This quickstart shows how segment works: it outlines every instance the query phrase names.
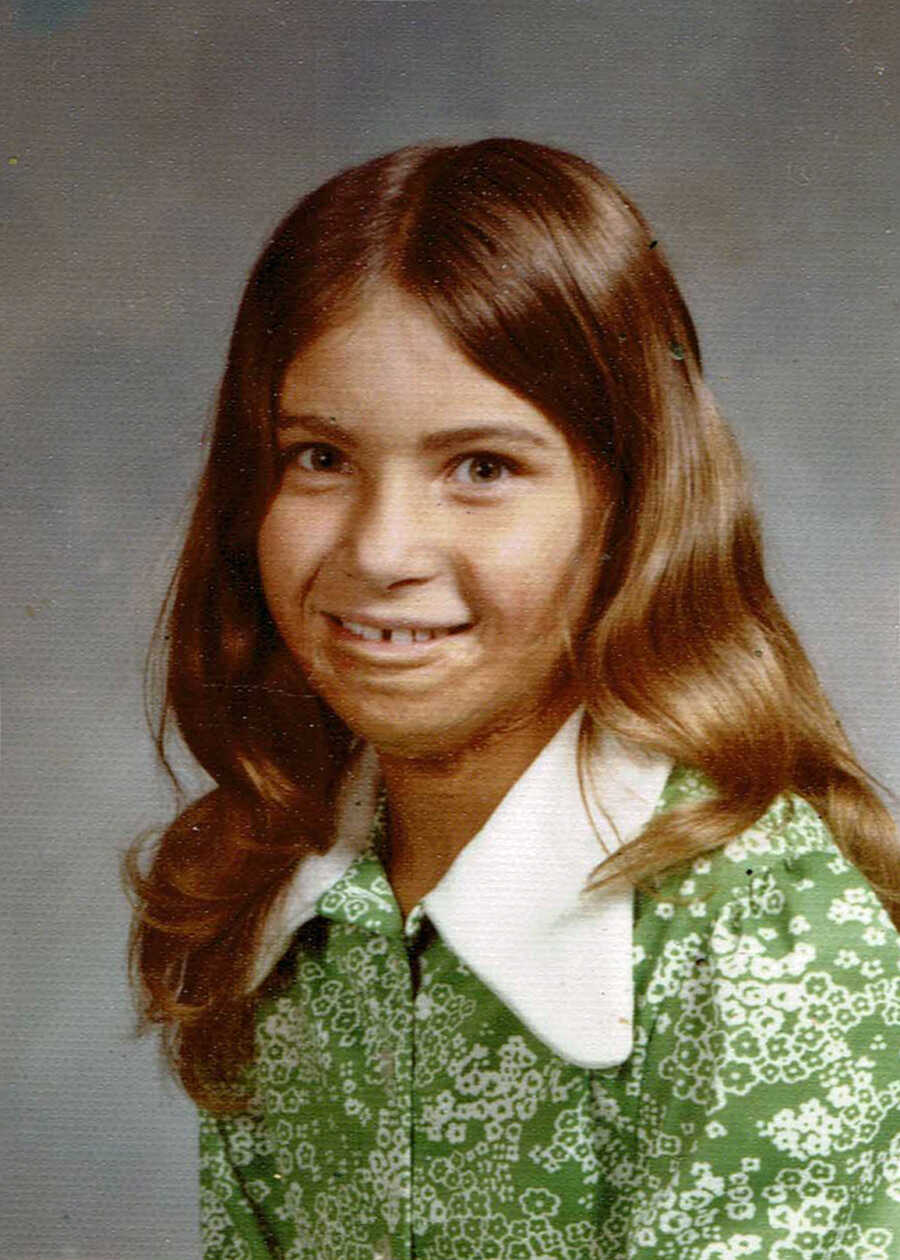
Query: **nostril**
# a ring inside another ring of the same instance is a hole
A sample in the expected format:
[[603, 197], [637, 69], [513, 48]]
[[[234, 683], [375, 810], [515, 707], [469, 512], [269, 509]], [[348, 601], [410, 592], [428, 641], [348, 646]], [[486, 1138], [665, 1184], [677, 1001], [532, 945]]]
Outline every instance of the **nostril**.
[[430, 580], [426, 577], [422, 576], [413, 576], [394, 580], [388, 584], [388, 589], [392, 590], [412, 585], [420, 585]]

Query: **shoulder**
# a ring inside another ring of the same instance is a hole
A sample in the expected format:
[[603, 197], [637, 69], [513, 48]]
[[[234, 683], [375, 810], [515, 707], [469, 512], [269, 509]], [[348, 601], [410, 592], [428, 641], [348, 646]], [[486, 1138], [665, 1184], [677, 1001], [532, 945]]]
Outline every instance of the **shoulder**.
[[[789, 885], [816, 878], [823, 888], [838, 891], [855, 885], [880, 904], [864, 877], [843, 854], [829, 827], [810, 803], [794, 793], [781, 794], [753, 824], [712, 851], [673, 871], [662, 879], [658, 896], [676, 902], [727, 898], [743, 894], [750, 881], [758, 886]], [[676, 766], [668, 780], [658, 807], [659, 812], [714, 795], [714, 787], [700, 772]]]
[[[841, 974], [847, 981], [892, 972], [896, 981], [900, 960], [900, 936], [870, 884], [841, 851], [826, 823], [806, 800], [790, 793], [777, 798], [753, 825], [712, 852], [665, 876], [656, 892], [638, 892], [636, 906], [636, 962], [645, 966], [665, 956], [694, 954], [714, 969], [733, 970], [738, 954], [747, 966], [755, 956], [759, 978], [790, 972], [796, 977], [811, 965]], [[663, 809], [711, 793], [711, 785], [695, 772], [678, 768], [673, 772], [661, 803]]]

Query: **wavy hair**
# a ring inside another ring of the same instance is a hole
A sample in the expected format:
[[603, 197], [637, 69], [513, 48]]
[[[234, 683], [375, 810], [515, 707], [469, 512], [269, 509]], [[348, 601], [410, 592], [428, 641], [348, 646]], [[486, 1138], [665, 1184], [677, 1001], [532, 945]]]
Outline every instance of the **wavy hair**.
[[800, 645], [765, 581], [759, 532], [737, 450], [704, 384], [696, 331], [663, 254], [638, 210], [607, 176], [577, 156], [523, 140], [489, 139], [470, 144], [408, 147], [340, 173], [303, 199], [274, 232], [251, 274], [240, 305], [218, 399], [210, 450], [181, 559], [157, 630], [156, 651], [167, 657], [157, 747], [164, 762], [171, 721], [217, 787], [182, 811], [158, 840], [146, 870], [136, 841], [124, 866], [135, 907], [129, 958], [144, 1027], [160, 1025], [166, 1059], [196, 1102], [223, 1112], [246, 1104], [239, 1082], [253, 1055], [253, 1013], [261, 992], [247, 993], [258, 935], [270, 907], [302, 858], [329, 845], [335, 795], [354, 742], [351, 732], [309, 688], [280, 639], [263, 598], [256, 554], [257, 531], [276, 485], [274, 420], [283, 373], [295, 355], [326, 329], [351, 316], [372, 286], [390, 283], [418, 300], [475, 365], [543, 410], [596, 470], [613, 504], [587, 625], [570, 643], [571, 664], [594, 725], [705, 772], [717, 790], [709, 799], [667, 811], [596, 871], [598, 883], [625, 878], [647, 887], [664, 870], [714, 848], [756, 820], [778, 794], [790, 790], [807, 798], [829, 823], [840, 845], [900, 919], [900, 880], [893, 822], [856, 761]]

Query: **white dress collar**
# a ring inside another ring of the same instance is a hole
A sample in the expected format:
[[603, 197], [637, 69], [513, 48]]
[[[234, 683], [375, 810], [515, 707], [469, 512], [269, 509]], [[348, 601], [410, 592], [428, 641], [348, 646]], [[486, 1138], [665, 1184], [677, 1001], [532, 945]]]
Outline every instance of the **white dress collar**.
[[[569, 718], [504, 797], [479, 832], [464, 847], [440, 881], [422, 898], [426, 913], [445, 943], [542, 1043], [570, 1062], [594, 1069], [614, 1066], [630, 1056], [633, 1042], [632, 935], [633, 890], [582, 892], [589, 875], [606, 855], [638, 834], [652, 815], [673, 763], [603, 735], [592, 751], [583, 795], [576, 765], [582, 709]], [[251, 984], [258, 985], [284, 951], [298, 928], [316, 914], [316, 902], [367, 845], [379, 788], [378, 757], [366, 747], [348, 775], [338, 805], [337, 840], [326, 853], [304, 859], [267, 920]]]

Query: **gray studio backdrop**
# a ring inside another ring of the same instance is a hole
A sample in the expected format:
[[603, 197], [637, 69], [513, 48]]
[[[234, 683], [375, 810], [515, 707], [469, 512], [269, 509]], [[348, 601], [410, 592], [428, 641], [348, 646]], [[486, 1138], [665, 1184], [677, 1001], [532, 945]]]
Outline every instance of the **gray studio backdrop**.
[[573, 148], [606, 166], [636, 197], [671, 256], [699, 326], [711, 381], [750, 458], [765, 519], [772, 575], [867, 765], [897, 790], [898, 311], [897, 25], [891, 0], [696, 0], [614, 3], [293, 0], [139, 4], [38, 0], [0, 8], [2, 246], [3, 548], [3, 1119], [0, 1254], [8, 1260], [174, 1260], [197, 1255], [193, 1113], [185, 1098], [162, 1080], [150, 1044], [131, 1044], [123, 956], [128, 913], [117, 882], [117, 856], [134, 833], [165, 820], [171, 804], [142, 723], [140, 664], [201, 460], [201, 440], [242, 280], [268, 230], [297, 196], [336, 168], [414, 139], [512, 133]]

